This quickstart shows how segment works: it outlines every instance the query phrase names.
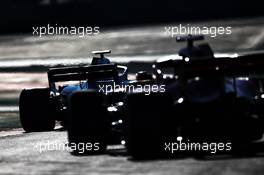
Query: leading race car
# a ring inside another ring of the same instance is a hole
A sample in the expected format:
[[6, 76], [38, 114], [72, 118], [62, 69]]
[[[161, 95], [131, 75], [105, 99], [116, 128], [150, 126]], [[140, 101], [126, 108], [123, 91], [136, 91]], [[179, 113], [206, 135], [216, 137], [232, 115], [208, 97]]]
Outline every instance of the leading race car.
[[[54, 129], [55, 125], [55, 121], [61, 121], [66, 125], [68, 121], [67, 116], [71, 104], [75, 105], [75, 102], [69, 103], [69, 98], [75, 91], [84, 91], [90, 93], [86, 90], [98, 91], [99, 87], [114, 83], [119, 84], [127, 84], [127, 67], [111, 63], [104, 55], [111, 52], [108, 50], [103, 51], [95, 51], [94, 54], [99, 54], [101, 57], [94, 57], [91, 64], [92, 65], [80, 67], [80, 66], [56, 68], [51, 68], [48, 72], [49, 87], [45, 88], [25, 89], [20, 94], [19, 106], [20, 120], [23, 128], [26, 132], [43, 131], [49, 131]], [[118, 98], [117, 96], [112, 98]], [[89, 111], [85, 112], [89, 114]]]
[[[26, 132], [49, 131], [53, 130], [55, 126], [55, 121], [59, 121], [68, 129], [69, 146], [78, 146], [72, 150], [76, 153], [101, 153], [105, 151], [107, 145], [124, 143], [124, 128], [123, 119], [125, 115], [123, 107], [126, 95], [126, 85], [143, 85], [152, 81], [152, 75], [142, 72], [138, 72], [135, 80], [128, 81], [127, 76], [127, 67], [111, 63], [103, 54], [110, 53], [109, 49], [104, 51], [95, 51], [94, 54], [99, 54], [101, 57], [94, 57], [90, 65], [86, 66], [63, 67], [59, 68], [51, 68], [48, 72], [49, 87], [45, 88], [25, 89], [21, 91], [19, 102], [19, 110], [21, 125]], [[86, 144], [89, 149], [84, 151], [79, 145]]]

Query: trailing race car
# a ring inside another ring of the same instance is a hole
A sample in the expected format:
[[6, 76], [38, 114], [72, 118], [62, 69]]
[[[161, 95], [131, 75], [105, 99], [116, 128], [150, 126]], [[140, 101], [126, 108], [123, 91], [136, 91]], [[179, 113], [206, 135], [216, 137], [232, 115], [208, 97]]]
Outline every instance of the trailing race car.
[[[263, 92], [262, 88], [263, 80], [262, 76], [264, 63], [263, 54], [256, 54], [240, 55], [236, 57], [215, 58], [213, 52], [208, 44], [194, 45], [192, 41], [203, 39], [203, 36], [189, 36], [176, 39], [180, 41], [188, 41], [188, 46], [179, 51], [179, 59], [158, 61], [153, 67], [155, 71], [154, 75], [144, 72], [138, 73], [136, 80], [127, 81], [126, 87], [137, 87], [132, 90], [113, 88], [111, 93], [106, 94], [98, 92], [81, 91], [73, 94], [70, 100], [70, 118], [68, 130], [70, 144], [74, 146], [76, 153], [101, 153], [105, 152], [107, 145], [120, 143], [125, 144], [129, 155], [137, 159], [161, 156], [173, 156], [182, 152], [176, 149], [177, 145], [194, 143], [195, 148], [203, 143], [207, 143], [207, 150], [194, 150], [193, 146], [184, 152], [190, 153], [201, 152], [206, 153], [227, 152], [234, 153], [241, 144], [249, 144], [261, 138], [264, 132], [263, 121]], [[142, 86], [151, 89], [151, 93], [146, 93], [146, 89], [142, 90]], [[111, 100], [118, 93], [120, 98]], [[172, 67], [172, 72], [163, 70]]]
[[[166, 88], [166, 92], [152, 93], [147, 96], [141, 93], [131, 93], [127, 98], [127, 134], [126, 138], [128, 151], [134, 158], [143, 158], [161, 156], [171, 156], [183, 153], [192, 154], [196, 152], [202, 153], [206, 153], [210, 152], [210, 145], [214, 143], [214, 148], [220, 145], [220, 152], [227, 152], [232, 153], [236, 152], [241, 145], [248, 144], [262, 138], [264, 130], [263, 124], [263, 110], [264, 54], [252, 54], [238, 55], [235, 57], [228, 57], [216, 58], [208, 44], [202, 44], [194, 46], [193, 41], [203, 39], [203, 36], [189, 36], [177, 38], [178, 41], [188, 41], [188, 46], [179, 51], [179, 58], [167, 60], [157, 61], [154, 66], [156, 79], [154, 83], [159, 84], [164, 84]], [[207, 142], [207, 146], [204, 150], [201, 146]], [[185, 149], [179, 147], [183, 145]]]

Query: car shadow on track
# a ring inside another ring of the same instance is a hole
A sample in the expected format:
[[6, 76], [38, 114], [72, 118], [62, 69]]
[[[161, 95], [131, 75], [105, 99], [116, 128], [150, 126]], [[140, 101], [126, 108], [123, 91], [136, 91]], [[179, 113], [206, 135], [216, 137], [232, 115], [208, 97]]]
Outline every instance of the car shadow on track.
[[244, 145], [238, 148], [234, 151], [227, 153], [219, 153], [215, 154], [202, 152], [184, 152], [171, 155], [163, 155], [147, 157], [142, 157], [139, 159], [134, 158], [130, 155], [128, 154], [126, 149], [123, 147], [124, 148], [114, 149], [109, 149], [103, 154], [76, 154], [72, 152], [71, 153], [72, 155], [77, 156], [88, 156], [103, 155], [107, 155], [115, 157], [126, 157], [128, 161], [137, 162], [161, 161], [164, 160], [168, 161], [169, 160], [179, 160], [191, 158], [202, 161], [212, 161], [219, 160], [238, 159], [259, 158], [260, 158], [264, 157], [264, 142], [259, 142], [252, 144], [248, 145]]
[[235, 150], [230, 152], [220, 153], [212, 154], [214, 153], [196, 152], [186, 152], [173, 155], [163, 155], [155, 157], [147, 157], [139, 159], [135, 159], [130, 156], [128, 158], [129, 161], [147, 161], [174, 160], [179, 160], [191, 158], [202, 161], [212, 161], [221, 160], [240, 159], [259, 158], [263, 158], [264, 156], [264, 142], [259, 142], [248, 145], [244, 145], [240, 147], [239, 147]]

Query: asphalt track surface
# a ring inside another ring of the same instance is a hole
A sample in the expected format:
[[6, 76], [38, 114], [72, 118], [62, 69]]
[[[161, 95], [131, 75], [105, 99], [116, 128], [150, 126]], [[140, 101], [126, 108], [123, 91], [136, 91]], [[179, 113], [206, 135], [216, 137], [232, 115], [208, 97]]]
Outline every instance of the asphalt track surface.
[[[13, 113], [10, 117], [1, 112], [0, 119], [0, 174], [23, 174], [27, 175], [32, 174], [158, 174], [162, 175], [169, 174], [182, 174], [180, 175], [199, 174], [203, 175], [212, 174], [232, 175], [243, 174], [264, 175], [264, 158], [261, 156], [246, 156], [238, 157], [230, 156], [199, 159], [191, 157], [166, 160], [133, 161], [125, 154], [125, 150], [111, 150], [108, 154], [92, 156], [73, 156], [68, 150], [48, 149], [39, 151], [39, 146], [51, 143], [55, 143], [59, 145], [63, 145], [67, 143], [67, 135], [66, 131], [55, 130], [51, 132], [25, 133], [19, 126], [18, 115]], [[6, 61], [10, 64], [16, 64], [18, 60], [23, 61], [26, 57], [31, 63], [37, 58], [43, 58], [43, 60], [51, 61], [55, 58], [66, 57], [87, 57], [91, 50], [111, 48], [114, 56], [141, 55], [149, 56], [160, 54], [175, 54], [179, 47], [172, 38], [164, 35], [164, 26], [175, 24], [165, 24], [160, 26], [153, 26], [137, 28], [108, 30], [98, 38], [86, 39], [64, 37], [52, 38], [48, 37], [40, 38], [32, 37], [31, 35], [7, 36], [1, 36], [0, 43], [1, 60], [0, 64]], [[233, 34], [230, 36], [225, 36], [214, 38], [208, 38], [213, 48], [220, 52], [231, 52], [255, 50], [264, 50], [263, 40], [264, 36], [263, 31], [263, 18], [243, 20], [238, 22], [236, 20], [196, 23], [200, 25], [206, 24], [210, 26], [222, 24], [225, 26], [233, 25]], [[24, 74], [12, 74], [11, 79], [9, 74], [2, 74], [0, 86], [6, 88], [1, 91], [0, 97], [5, 98], [10, 97], [14, 91], [14, 98], [17, 98], [17, 93], [25, 84], [28, 87], [35, 85], [43, 85], [47, 78], [43, 75], [36, 75], [35, 80], [29, 73], [26, 77]], [[28, 81], [24, 80], [30, 75], [32, 79]]]
[[[210, 174], [233, 175], [240, 174], [249, 175], [247, 174], [262, 175], [264, 171], [264, 157], [217, 157], [205, 159], [186, 158], [182, 158], [170, 160], [160, 160], [134, 161], [124, 154], [123, 150], [112, 151], [108, 154], [104, 155], [88, 156], [73, 156], [69, 151], [50, 146], [45, 148], [44, 145], [56, 143], [57, 145], [61, 144], [62, 145], [67, 143], [67, 132], [56, 130], [58, 131], [35, 133], [23, 133], [22, 129], [18, 129], [2, 133], [0, 137], [0, 174], [74, 174], [155, 174], [159, 175], [172, 174], [178, 175], [200, 174], [205, 175]], [[40, 145], [42, 145], [42, 149], [40, 149]]]

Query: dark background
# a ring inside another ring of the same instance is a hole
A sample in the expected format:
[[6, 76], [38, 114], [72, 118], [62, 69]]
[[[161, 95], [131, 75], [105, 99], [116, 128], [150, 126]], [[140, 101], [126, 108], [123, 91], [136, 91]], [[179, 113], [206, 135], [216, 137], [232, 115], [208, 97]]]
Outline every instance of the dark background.
[[0, 30], [1, 33], [11, 33], [32, 32], [32, 26], [38, 26], [50, 24], [69, 25], [77, 26], [84, 25], [117, 26], [128, 25], [148, 24], [181, 21], [208, 19], [219, 19], [233, 17], [250, 17], [262, 15], [264, 14], [263, 6], [261, 1], [241, 1], [237, 0], [233, 1], [229, 0], [216, 1], [210, 0], [189, 0], [185, 1], [171, 0], [8, 0], [4, 1], [1, 1], [0, 12], [1, 25]]

